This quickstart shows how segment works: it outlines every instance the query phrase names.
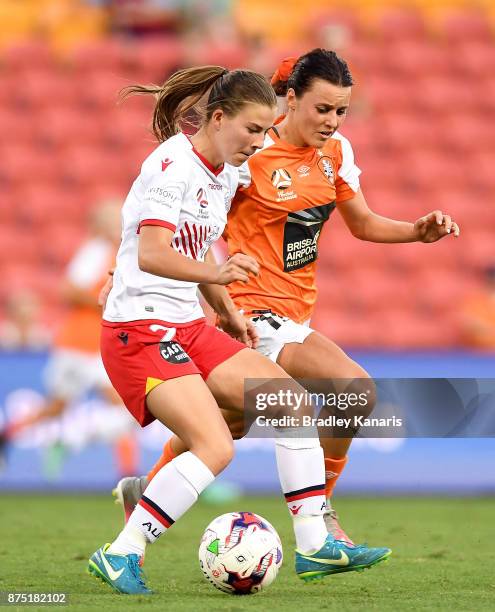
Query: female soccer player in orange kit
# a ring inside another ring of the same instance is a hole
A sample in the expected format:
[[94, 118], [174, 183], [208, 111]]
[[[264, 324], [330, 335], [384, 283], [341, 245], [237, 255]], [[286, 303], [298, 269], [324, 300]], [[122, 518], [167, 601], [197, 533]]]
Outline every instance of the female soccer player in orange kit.
[[[249, 254], [259, 262], [260, 274], [246, 283], [234, 282], [227, 287], [232, 300], [255, 327], [258, 337], [257, 350], [270, 357], [294, 378], [330, 380], [343, 379], [369, 379], [367, 372], [330, 339], [311, 329], [309, 325], [317, 297], [315, 281], [318, 240], [323, 227], [336, 207], [352, 234], [358, 239], [381, 243], [434, 242], [448, 235], [459, 236], [459, 228], [448, 215], [436, 210], [412, 223], [392, 220], [373, 213], [368, 206], [359, 184], [360, 171], [355, 164], [351, 144], [339, 131], [348, 111], [353, 83], [347, 64], [332, 51], [316, 49], [297, 59], [284, 60], [271, 80], [277, 95], [286, 95], [287, 113], [279, 118], [266, 135], [263, 148], [250, 158], [243, 166], [238, 190], [228, 217], [227, 238], [229, 256], [239, 253]], [[345, 465], [352, 437], [322, 437], [321, 442], [325, 455], [326, 477], [326, 495], [329, 502], [336, 482]], [[162, 456], [147, 478], [123, 479], [115, 491], [127, 510], [132, 507], [134, 497], [154, 475], [156, 469], [187, 448], [175, 436], [166, 445]], [[335, 513], [329, 503], [326, 517], [327, 529], [338, 539], [352, 542], [340, 527]], [[232, 413], [227, 418], [232, 431], [242, 431], [243, 423]], [[370, 400], [366, 408], [368, 415], [374, 406]]]

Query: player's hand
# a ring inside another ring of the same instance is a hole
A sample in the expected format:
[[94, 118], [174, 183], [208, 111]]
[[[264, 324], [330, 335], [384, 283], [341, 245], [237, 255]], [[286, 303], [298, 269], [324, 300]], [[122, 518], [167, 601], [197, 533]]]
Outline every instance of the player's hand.
[[459, 236], [460, 232], [459, 226], [452, 219], [449, 215], [444, 215], [441, 211], [437, 210], [422, 217], [415, 222], [414, 226], [414, 230], [418, 240], [427, 243], [434, 242], [448, 235]]
[[98, 305], [105, 309], [106, 302], [109, 294], [113, 286], [113, 270], [109, 272], [109, 276], [101, 290], [98, 296]]
[[259, 342], [259, 337], [255, 327], [251, 320], [244, 317], [241, 311], [234, 311], [226, 315], [218, 316], [218, 326], [224, 331], [234, 338], [247, 345], [249, 348], [256, 349]]
[[212, 282], [216, 284], [227, 285], [235, 281], [239, 281], [247, 283], [249, 279], [249, 274], [252, 274], [256, 276], [259, 274], [259, 265], [255, 259], [247, 255], [241, 253], [237, 253], [230, 258], [224, 263], [217, 266], [218, 273], [216, 278]]

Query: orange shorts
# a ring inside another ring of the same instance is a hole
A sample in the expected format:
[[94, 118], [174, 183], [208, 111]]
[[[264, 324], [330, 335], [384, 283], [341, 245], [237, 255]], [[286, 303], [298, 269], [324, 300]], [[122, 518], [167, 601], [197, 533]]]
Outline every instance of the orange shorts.
[[104, 365], [111, 382], [129, 411], [143, 428], [156, 419], [146, 408], [146, 395], [150, 390], [163, 381], [192, 374], [199, 374], [206, 380], [213, 369], [247, 346], [201, 319], [187, 324], [177, 324], [154, 320], [136, 321], [124, 323], [103, 322], [101, 338], [101, 352]]

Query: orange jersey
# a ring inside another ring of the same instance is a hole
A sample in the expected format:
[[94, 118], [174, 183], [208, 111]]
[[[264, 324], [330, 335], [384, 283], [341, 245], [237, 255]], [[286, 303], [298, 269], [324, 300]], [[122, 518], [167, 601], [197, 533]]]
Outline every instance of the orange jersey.
[[269, 129], [263, 148], [251, 157], [242, 169], [240, 186], [233, 201], [229, 215], [226, 234], [229, 256], [241, 252], [254, 257], [260, 264], [260, 276], [250, 278], [249, 283], [234, 282], [227, 288], [236, 305], [247, 313], [267, 309], [300, 323], [307, 321], [312, 316], [317, 294], [315, 280], [318, 243], [323, 226], [339, 202], [352, 198], [358, 190], [360, 170], [356, 167], [350, 143], [336, 132], [321, 149], [293, 146], [280, 139], [276, 127]]
[[108, 277], [108, 270], [115, 265], [115, 249], [112, 244], [102, 239], [96, 238], [88, 241], [80, 247], [70, 264], [67, 273], [67, 280], [74, 286], [84, 290], [94, 297], [94, 306], [70, 306], [55, 340], [55, 347], [70, 349], [92, 354], [99, 354], [101, 321], [102, 315], [101, 308], [96, 304], [99, 292]]

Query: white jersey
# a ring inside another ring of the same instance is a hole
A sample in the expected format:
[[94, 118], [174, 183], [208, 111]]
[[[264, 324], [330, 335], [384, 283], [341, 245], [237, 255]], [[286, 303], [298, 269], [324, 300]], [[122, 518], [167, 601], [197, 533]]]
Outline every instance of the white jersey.
[[206, 253], [210, 247], [223, 233], [232, 199], [238, 184], [238, 169], [227, 164], [216, 171], [195, 151], [189, 139], [181, 133], [160, 144], [143, 163], [140, 174], [134, 182], [123, 206], [123, 227], [122, 242], [118, 252], [112, 288], [105, 307], [104, 319], [113, 322], [124, 322], [147, 319], [158, 319], [172, 323], [185, 323], [204, 317], [197, 293], [198, 283], [168, 279], [141, 271], [138, 266], [138, 235], [142, 225], [159, 225], [174, 231], [172, 246], [176, 251], [189, 258], [203, 261]]

